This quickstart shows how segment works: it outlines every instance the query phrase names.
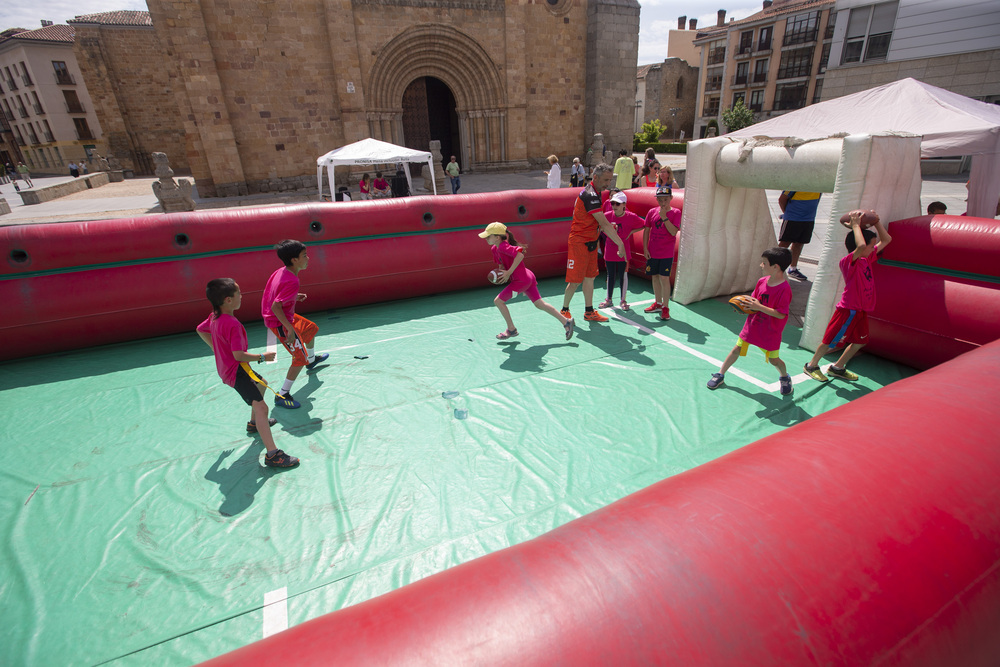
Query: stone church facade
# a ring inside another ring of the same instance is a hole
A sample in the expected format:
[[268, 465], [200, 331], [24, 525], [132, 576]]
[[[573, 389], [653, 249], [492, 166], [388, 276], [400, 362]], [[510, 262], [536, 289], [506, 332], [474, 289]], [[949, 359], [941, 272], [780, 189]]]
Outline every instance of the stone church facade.
[[551, 153], [565, 162], [584, 154], [595, 132], [603, 132], [608, 148], [631, 147], [640, 5], [634, 0], [297, 0], [280, 3], [264, 0], [147, 0], [149, 10], [183, 128], [186, 158], [202, 196], [224, 196], [315, 184], [315, 159], [331, 149], [368, 137], [426, 150], [431, 139], [441, 140], [443, 156], [456, 155], [465, 173], [539, 167]]

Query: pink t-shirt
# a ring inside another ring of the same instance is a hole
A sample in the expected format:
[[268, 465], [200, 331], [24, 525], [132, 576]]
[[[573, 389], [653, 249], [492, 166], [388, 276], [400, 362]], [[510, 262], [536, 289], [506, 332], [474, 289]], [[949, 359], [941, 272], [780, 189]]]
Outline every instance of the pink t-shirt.
[[[653, 207], [647, 214], [645, 220], [645, 227], [650, 228], [650, 235], [648, 245], [650, 258], [662, 259], [673, 258], [676, 237], [669, 232], [661, 220], [659, 207]], [[679, 229], [681, 217], [680, 209], [671, 208], [667, 214], [668, 221]]]
[[276, 328], [282, 325], [272, 310], [272, 304], [276, 301], [282, 302], [282, 309], [289, 323], [293, 325], [296, 299], [298, 293], [300, 282], [296, 274], [286, 267], [282, 267], [273, 273], [268, 280], [263, 293], [261, 311], [265, 325], [270, 328]]
[[743, 341], [767, 351], [779, 350], [783, 330], [788, 320], [788, 316], [792, 294], [789, 284], [786, 280], [775, 286], [768, 286], [769, 277], [765, 276], [758, 281], [752, 294], [761, 304], [784, 314], [784, 318], [779, 319], [762, 312], [754, 312], [748, 316], [745, 324], [739, 336]]
[[[490, 247], [495, 262], [507, 269], [512, 265], [518, 253], [523, 251], [520, 246], [513, 246], [506, 241], [501, 241], [498, 245]], [[531, 271], [527, 269], [523, 260], [514, 271], [508, 283], [516, 292], [522, 293], [536, 282], [536, 277]]]
[[853, 253], [847, 255], [838, 263], [845, 280], [845, 288], [837, 307], [850, 310], [873, 311], [876, 301], [876, 295], [873, 276], [873, 266], [877, 261], [877, 250], [864, 259], [859, 257], [856, 261], [852, 261]]
[[233, 357], [232, 351], [247, 351], [247, 335], [243, 326], [233, 315], [223, 314], [216, 318], [213, 313], [195, 329], [200, 332], [210, 333], [213, 345], [214, 354], [218, 373], [224, 383], [234, 387], [239, 364]]
[[609, 240], [605, 242], [604, 258], [606, 262], [617, 262], [628, 261], [631, 256], [631, 248], [630, 237], [635, 230], [643, 228], [645, 222], [637, 215], [627, 210], [618, 218], [610, 208], [605, 213], [607, 220], [615, 229], [625, 246], [625, 259], [618, 256], [618, 246]]

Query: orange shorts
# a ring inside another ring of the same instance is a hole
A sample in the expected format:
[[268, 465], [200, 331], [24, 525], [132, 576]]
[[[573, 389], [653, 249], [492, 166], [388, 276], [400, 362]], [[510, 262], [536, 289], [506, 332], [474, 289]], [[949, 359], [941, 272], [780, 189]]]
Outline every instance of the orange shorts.
[[584, 242], [570, 241], [568, 245], [568, 255], [566, 275], [566, 283], [581, 284], [585, 278], [594, 278], [599, 274], [598, 261], [598, 252], [595, 240], [595, 249], [591, 251]]
[[292, 356], [292, 367], [299, 367], [308, 365], [307, 353], [302, 345], [308, 346], [313, 340], [318, 330], [318, 325], [300, 315], [296, 314], [292, 323], [296, 336], [296, 343], [294, 349], [286, 342], [285, 333], [283, 326], [270, 329]]

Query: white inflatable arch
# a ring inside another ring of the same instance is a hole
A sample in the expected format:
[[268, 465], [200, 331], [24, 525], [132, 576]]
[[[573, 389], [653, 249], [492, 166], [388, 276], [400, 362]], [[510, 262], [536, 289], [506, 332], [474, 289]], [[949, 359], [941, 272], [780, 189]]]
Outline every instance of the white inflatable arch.
[[673, 298], [681, 304], [751, 290], [761, 275], [759, 267], [761, 252], [777, 243], [764, 189], [832, 193], [831, 228], [823, 248], [807, 306], [804, 326], [799, 346], [816, 350], [844, 285], [837, 263], [846, 253], [838, 220], [845, 212], [860, 208], [876, 210], [884, 222], [920, 215], [920, 135], [889, 133], [839, 136], [816, 140], [758, 138], [746, 139], [713, 138], [689, 143], [677, 274]]

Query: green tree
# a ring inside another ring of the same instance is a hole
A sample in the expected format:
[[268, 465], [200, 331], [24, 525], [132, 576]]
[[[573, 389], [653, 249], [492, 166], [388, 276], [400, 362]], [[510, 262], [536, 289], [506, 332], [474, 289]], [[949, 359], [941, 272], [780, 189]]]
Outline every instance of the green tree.
[[639, 132], [635, 134], [635, 143], [657, 143], [661, 135], [668, 129], [658, 118], [643, 124]]
[[722, 111], [721, 115], [728, 132], [733, 132], [744, 128], [754, 124], [756, 120], [754, 112], [746, 107], [742, 99], [738, 99], [735, 104], [731, 107]]

